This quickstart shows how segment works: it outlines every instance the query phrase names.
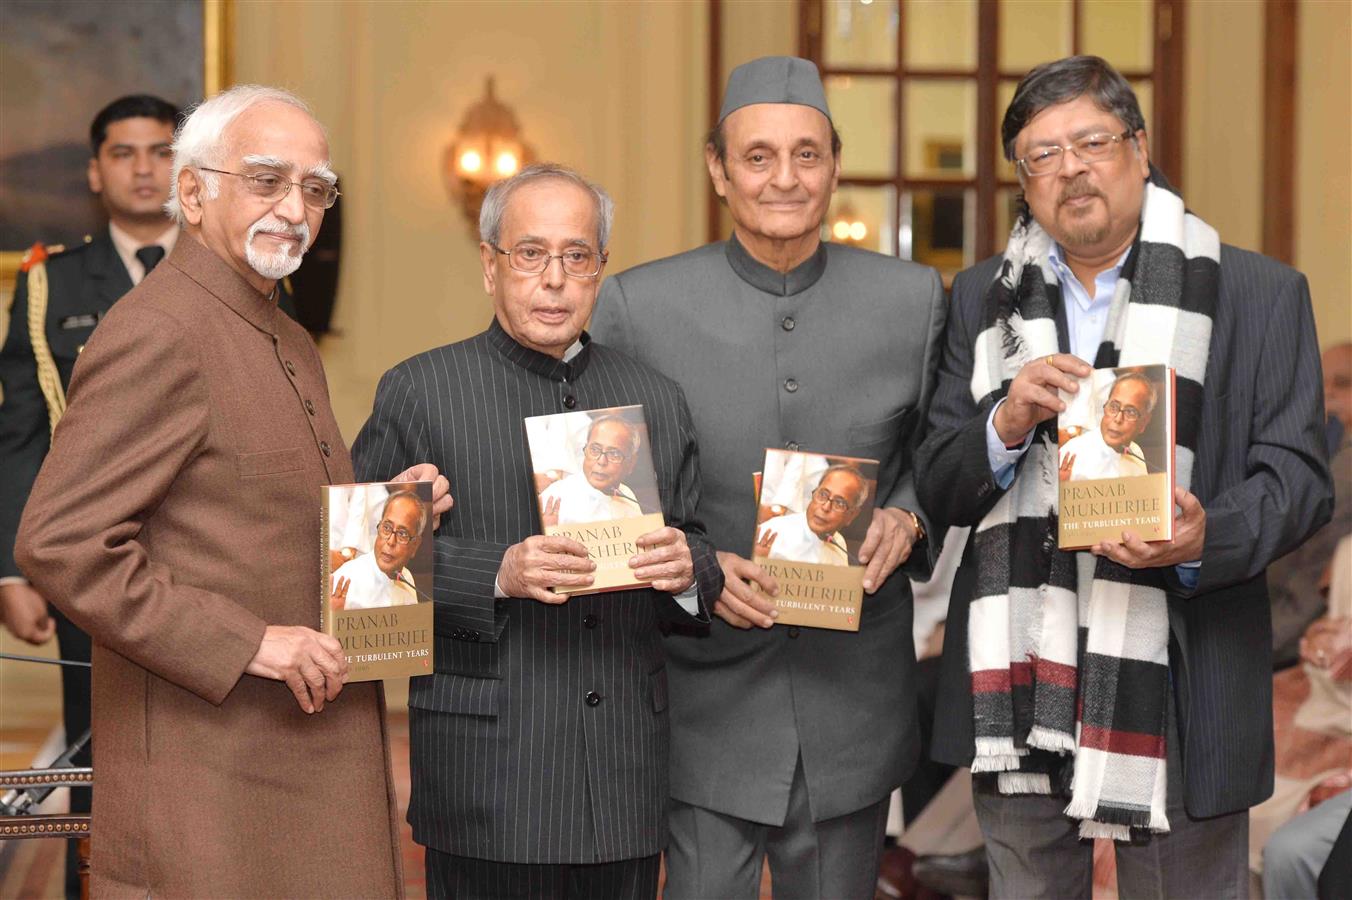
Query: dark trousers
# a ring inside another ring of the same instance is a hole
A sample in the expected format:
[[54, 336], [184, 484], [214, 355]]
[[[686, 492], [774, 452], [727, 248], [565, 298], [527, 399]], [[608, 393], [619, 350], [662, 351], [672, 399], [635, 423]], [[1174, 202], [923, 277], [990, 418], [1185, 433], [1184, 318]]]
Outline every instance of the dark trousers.
[[908, 826], [916, 820], [922, 811], [956, 771], [955, 767], [934, 761], [930, 757], [934, 722], [936, 714], [940, 664], [940, 657], [931, 657], [917, 662], [914, 673], [917, 695], [917, 710], [921, 743], [920, 759], [912, 775], [901, 787], [904, 824]]
[[801, 756], [796, 768], [784, 824], [775, 826], [753, 822], [673, 800], [669, 821], [670, 841], [667, 851], [667, 881], [663, 896], [668, 900], [752, 900], [759, 897], [764, 862], [768, 858], [775, 900], [873, 900], [880, 865], [889, 796], [855, 812], [817, 823], [812, 820]]
[[[91, 670], [83, 667], [62, 666], [61, 670], [62, 712], [67, 744], [73, 744], [91, 725]], [[91, 643], [89, 637], [72, 623], [52, 605], [50, 611], [55, 621], [59, 652], [62, 659], [89, 662], [91, 658]], [[67, 840], [65, 867], [65, 894], [68, 900], [79, 900], [81, 894], [79, 878], [78, 839]], [[92, 795], [89, 788], [71, 788], [70, 793], [70, 812], [88, 814], [91, 808]], [[77, 767], [91, 766], [91, 748], [88, 744], [83, 751], [74, 758], [73, 765]]]
[[660, 854], [642, 858], [595, 864], [522, 864], [498, 862], [443, 853], [429, 847], [426, 851], [425, 869], [428, 900], [652, 900], [657, 894]]
[[[1166, 775], [1169, 834], [1154, 835], [1142, 844], [1116, 843], [1118, 894], [1122, 899], [1200, 897], [1221, 900], [1248, 897], [1248, 810], [1209, 819], [1192, 819], [1184, 808], [1182, 767], [1175, 711], [1171, 697], [1168, 712]], [[1093, 841], [1078, 839], [1078, 821], [1063, 814], [1068, 799], [1058, 796], [1001, 795], [976, 787], [974, 801], [990, 864], [991, 899], [1049, 897], [1071, 900], [1091, 898]]]

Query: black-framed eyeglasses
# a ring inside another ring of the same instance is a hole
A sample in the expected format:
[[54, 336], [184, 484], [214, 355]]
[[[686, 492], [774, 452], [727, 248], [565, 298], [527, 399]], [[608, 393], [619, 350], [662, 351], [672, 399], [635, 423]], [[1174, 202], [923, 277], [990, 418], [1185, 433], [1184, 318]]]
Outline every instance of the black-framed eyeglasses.
[[559, 259], [565, 273], [573, 277], [583, 278], [597, 276], [609, 255], [602, 251], [595, 251], [585, 246], [577, 246], [566, 249], [560, 254], [550, 254], [547, 248], [531, 243], [520, 243], [507, 251], [495, 244], [491, 245], [496, 252], [508, 257], [509, 266], [516, 271], [532, 275], [544, 273], [553, 259]]
[[833, 494], [828, 490], [824, 488], [818, 488], [813, 492], [812, 497], [814, 501], [824, 504], [828, 504], [837, 512], [845, 512], [852, 508], [850, 503], [845, 498]]
[[199, 167], [202, 171], [228, 175], [243, 179], [247, 190], [253, 195], [270, 203], [277, 203], [287, 196], [293, 186], [300, 188], [303, 203], [312, 209], [325, 210], [333, 206], [340, 193], [332, 184], [321, 179], [311, 179], [301, 182], [293, 182], [276, 173], [266, 172], [254, 174], [239, 173], [205, 167]]
[[380, 536], [387, 540], [393, 539], [396, 544], [401, 545], [407, 545], [415, 539], [415, 535], [405, 529], [396, 527], [387, 520], [381, 522], [377, 527], [377, 531]]
[[1120, 416], [1129, 422], [1137, 422], [1142, 416], [1142, 412], [1134, 406], [1121, 404], [1118, 400], [1110, 400], [1105, 406], [1105, 412], [1112, 417]]
[[584, 453], [587, 458], [593, 460], [598, 460], [604, 457], [607, 462], [613, 464], [620, 464], [628, 459], [628, 454], [616, 448], [606, 448], [594, 442], [584, 446]]
[[1129, 129], [1119, 134], [1097, 133], [1086, 135], [1067, 145], [1050, 145], [1033, 147], [1026, 156], [1013, 161], [1029, 176], [1036, 177], [1052, 174], [1061, 168], [1063, 152], [1070, 150], [1083, 162], [1092, 165], [1109, 159], [1115, 152], [1118, 145], [1134, 133]]

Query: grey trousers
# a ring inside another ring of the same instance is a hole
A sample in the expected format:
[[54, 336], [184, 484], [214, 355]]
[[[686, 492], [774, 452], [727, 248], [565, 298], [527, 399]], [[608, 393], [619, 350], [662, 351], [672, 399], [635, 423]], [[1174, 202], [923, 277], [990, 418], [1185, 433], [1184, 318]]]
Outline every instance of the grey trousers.
[[[1168, 834], [1152, 836], [1147, 844], [1116, 844], [1118, 896], [1126, 900], [1141, 898], [1205, 898], [1219, 900], [1248, 897], [1248, 810], [1209, 819], [1191, 819], [1184, 808], [1182, 768], [1174, 707], [1170, 702], [1167, 739], [1167, 815], [1171, 829]], [[1067, 799], [1047, 796], [1006, 796], [975, 789], [974, 801], [990, 864], [992, 900], [1035, 898], [1091, 898], [1093, 842], [1078, 839], [1078, 823], [1063, 813]]]
[[1334, 842], [1352, 810], [1352, 789], [1329, 798], [1314, 808], [1288, 822], [1272, 834], [1263, 850], [1263, 885], [1265, 900], [1305, 900], [1316, 896], [1318, 878], [1329, 858]]
[[666, 854], [667, 877], [663, 900], [755, 900], [758, 896], [765, 857], [769, 858], [773, 895], [778, 900], [829, 898], [833, 900], [873, 900], [886, 824], [889, 796], [859, 811], [815, 824], [811, 818], [801, 759], [796, 769], [784, 825], [776, 827], [749, 821], [675, 801], [669, 816], [670, 838]]

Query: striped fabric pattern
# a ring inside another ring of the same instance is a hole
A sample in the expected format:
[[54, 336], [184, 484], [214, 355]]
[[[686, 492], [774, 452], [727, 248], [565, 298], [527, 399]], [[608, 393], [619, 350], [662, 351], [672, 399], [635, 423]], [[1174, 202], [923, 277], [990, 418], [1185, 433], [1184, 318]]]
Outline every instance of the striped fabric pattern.
[[540, 530], [523, 417], [633, 404], [644, 406], [665, 521], [685, 531], [694, 560], [703, 621], [722, 587], [721, 571], [694, 511], [699, 497], [698, 455], [686, 403], [676, 384], [621, 353], [591, 342], [566, 363], [521, 347], [495, 321], [485, 333], [402, 362], [381, 378], [372, 415], [352, 447], [359, 480], [384, 480], [417, 461], [431, 462], [449, 478], [455, 503], [435, 534], [435, 674], [410, 680], [412, 794], [409, 815], [416, 841], [446, 854], [517, 863], [597, 863], [648, 856], [662, 850], [666, 834], [668, 714], [660, 629], [666, 620], [695, 621], [669, 596], [649, 589], [576, 597], [556, 607], [527, 599], [494, 600], [494, 581], [506, 549]]
[[[1055, 419], [1040, 424], [1015, 482], [984, 518], [971, 537], [981, 560], [968, 628], [974, 709], [974, 772], [996, 772], [1003, 793], [1054, 793], [1071, 784], [1067, 814], [1081, 820], [1081, 836], [1129, 840], [1132, 827], [1165, 832], [1165, 744], [1169, 625], [1166, 593], [1159, 570], [1130, 570], [1102, 557], [1057, 550], [1057, 460]], [[1146, 187], [1141, 232], [1116, 285], [1103, 340], [1092, 365], [1097, 368], [1165, 363], [1176, 370], [1178, 438], [1175, 476], [1180, 487], [1190, 486], [1218, 282], [1220, 243], [1215, 231], [1185, 210], [1182, 200], [1154, 171]], [[1058, 351], [1055, 314], [1062, 301], [1058, 281], [1047, 259], [1052, 239], [1028, 216], [1012, 232], [1000, 276], [989, 288], [982, 331], [975, 340], [971, 391], [974, 402], [987, 408], [1006, 394], [1023, 365]]]

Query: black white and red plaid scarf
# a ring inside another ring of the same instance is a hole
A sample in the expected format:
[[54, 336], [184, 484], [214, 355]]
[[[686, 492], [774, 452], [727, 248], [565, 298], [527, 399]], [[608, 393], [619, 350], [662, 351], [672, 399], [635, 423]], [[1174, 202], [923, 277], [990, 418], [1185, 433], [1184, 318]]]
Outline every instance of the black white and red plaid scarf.
[[[1064, 813], [1080, 821], [1080, 836], [1129, 839], [1132, 827], [1167, 832], [1165, 750], [1168, 679], [1168, 614], [1163, 578], [1159, 569], [1132, 570], [1086, 552], [1067, 552], [1057, 549], [1057, 442], [1055, 418], [1039, 426], [1016, 479], [974, 532], [978, 584], [970, 610], [969, 649], [975, 715], [974, 773], [994, 773], [1001, 793], [1066, 793], [1071, 797]], [[1219, 274], [1219, 238], [1214, 229], [1186, 211], [1182, 200], [1153, 167], [1145, 191], [1141, 229], [1116, 284], [1103, 340], [1091, 365], [1100, 368], [1164, 363], [1176, 369], [1176, 484], [1190, 487]], [[971, 390], [980, 408], [989, 411], [1025, 363], [1059, 351], [1054, 315], [1062, 302], [1060, 286], [1048, 260], [1051, 237], [1026, 213], [1012, 230], [1000, 274], [986, 294], [985, 327], [976, 340]]]

